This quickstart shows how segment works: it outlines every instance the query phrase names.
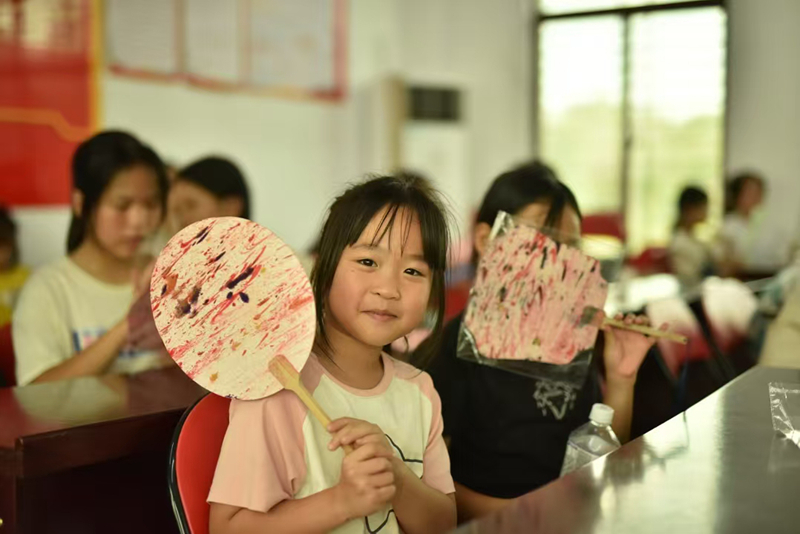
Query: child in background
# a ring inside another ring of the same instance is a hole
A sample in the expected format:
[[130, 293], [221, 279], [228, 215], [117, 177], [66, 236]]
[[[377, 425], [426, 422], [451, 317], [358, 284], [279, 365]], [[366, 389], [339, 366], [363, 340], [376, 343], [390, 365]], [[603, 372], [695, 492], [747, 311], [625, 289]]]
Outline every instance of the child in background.
[[35, 272], [21, 293], [12, 324], [17, 368], [17, 380], [20, 385], [31, 383], [107, 373], [131, 373], [167, 364], [163, 355], [132, 350], [126, 348], [128, 332], [127, 313], [135, 297], [146, 292], [150, 280], [136, 269], [139, 251], [144, 242], [158, 227], [162, 218], [167, 182], [164, 166], [155, 152], [132, 136], [124, 132], [108, 131], [96, 135], [79, 145], [72, 159], [73, 194], [72, 201], [73, 216], [68, 235], [67, 256]]
[[249, 193], [244, 176], [234, 163], [221, 157], [208, 157], [191, 164], [178, 172], [171, 186], [168, 199], [168, 215], [174, 233], [193, 223], [211, 217], [233, 216], [249, 219], [251, 215]]
[[695, 187], [687, 187], [681, 193], [678, 204], [679, 215], [669, 247], [669, 258], [671, 270], [679, 280], [684, 289], [691, 289], [700, 284], [704, 278], [712, 275], [715, 271], [710, 248], [695, 235], [696, 227], [707, 219], [708, 213], [708, 195], [702, 190]]
[[4, 207], [0, 206], [0, 328], [11, 322], [12, 312], [19, 293], [27, 279], [29, 275], [29, 270], [19, 263], [19, 251], [16, 236], [16, 226], [10, 215], [9, 211]]
[[[441, 334], [448, 228], [439, 197], [424, 181], [410, 177], [380, 177], [350, 188], [333, 202], [321, 234], [319, 255], [311, 277], [317, 310], [317, 334], [315, 348], [301, 374], [302, 381], [334, 420], [326, 430], [311, 416], [296, 395], [286, 390], [260, 401], [232, 401], [229, 422], [209, 497], [211, 534], [250, 532], [375, 532], [398, 533], [445, 532], [455, 527], [456, 513], [447, 450], [443, 440], [439, 398], [428, 375], [383, 353], [381, 348], [415, 329], [430, 308], [440, 316], [434, 336]], [[345, 456], [342, 445], [352, 446], [355, 450]]]
[[[654, 340], [633, 332], [604, 328], [605, 391], [602, 395], [598, 369], [590, 369], [584, 384], [579, 389], [557, 382], [538, 380], [457, 358], [458, 336], [463, 313], [446, 325], [441, 352], [429, 369], [437, 390], [441, 396], [445, 436], [449, 438], [453, 477], [456, 485], [459, 519], [470, 519], [501, 509], [513, 499], [559, 478], [570, 432], [587, 422], [593, 403], [602, 402], [614, 408], [613, 429], [622, 442], [629, 438], [636, 373]], [[482, 202], [474, 232], [474, 247], [478, 259], [486, 249], [492, 227], [499, 210], [514, 215], [520, 222], [543, 230], [565, 244], [574, 245], [579, 241], [581, 232], [581, 214], [573, 194], [545, 164], [534, 162], [501, 175], [493, 183]], [[646, 325], [647, 319], [628, 316], [624, 321]]]
[[728, 183], [726, 195], [726, 212], [718, 238], [716, 254], [720, 263], [727, 266], [725, 270], [733, 274], [742, 273], [753, 269], [758, 262], [753, 251], [758, 232], [754, 225], [753, 214], [763, 201], [765, 186], [764, 180], [757, 173], [747, 172], [738, 175]]

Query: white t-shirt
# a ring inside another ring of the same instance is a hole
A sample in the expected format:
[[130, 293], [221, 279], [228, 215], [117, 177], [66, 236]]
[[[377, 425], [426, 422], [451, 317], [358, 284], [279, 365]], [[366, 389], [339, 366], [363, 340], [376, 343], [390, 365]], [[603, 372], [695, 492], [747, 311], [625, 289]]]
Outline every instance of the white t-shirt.
[[678, 228], [673, 235], [669, 248], [669, 255], [670, 267], [685, 289], [692, 288], [698, 285], [709, 272], [712, 266], [712, 257], [709, 247], [690, 232], [682, 228]]
[[[33, 274], [21, 292], [12, 321], [12, 331], [16, 363], [17, 384], [26, 385], [46, 371], [65, 361], [86, 348], [127, 315], [133, 298], [133, 284], [113, 285], [96, 279], [65, 257], [41, 269]], [[136, 352], [124, 349], [108, 368], [109, 373], [134, 373], [164, 365], [165, 359], [156, 352]]]

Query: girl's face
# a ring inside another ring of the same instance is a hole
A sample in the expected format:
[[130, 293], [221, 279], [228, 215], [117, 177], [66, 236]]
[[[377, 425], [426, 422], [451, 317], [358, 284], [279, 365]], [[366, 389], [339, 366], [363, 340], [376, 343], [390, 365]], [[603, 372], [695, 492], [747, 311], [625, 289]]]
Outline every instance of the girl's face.
[[169, 220], [175, 231], [182, 229], [191, 224], [211, 217], [240, 216], [242, 208], [241, 201], [237, 199], [219, 199], [204, 188], [186, 180], [177, 179], [172, 184], [168, 197], [168, 206]]
[[379, 348], [400, 338], [409, 333], [423, 321], [428, 306], [433, 273], [424, 259], [422, 235], [419, 223], [414, 213], [401, 207], [397, 212], [394, 226], [386, 231], [379, 242], [373, 244], [373, 238], [386, 230], [380, 224], [386, 210], [379, 212], [366, 227], [355, 244], [344, 249], [333, 279], [327, 306], [328, 316], [327, 325], [370, 347]]
[[137, 166], [118, 172], [100, 198], [92, 218], [92, 236], [100, 247], [118, 259], [126, 261], [134, 258], [145, 238], [152, 234], [160, 223], [162, 212], [157, 176], [153, 170], [145, 166]]
[[747, 179], [743, 185], [739, 196], [737, 206], [740, 212], [748, 214], [761, 204], [763, 197], [763, 187], [757, 180], [751, 179]]

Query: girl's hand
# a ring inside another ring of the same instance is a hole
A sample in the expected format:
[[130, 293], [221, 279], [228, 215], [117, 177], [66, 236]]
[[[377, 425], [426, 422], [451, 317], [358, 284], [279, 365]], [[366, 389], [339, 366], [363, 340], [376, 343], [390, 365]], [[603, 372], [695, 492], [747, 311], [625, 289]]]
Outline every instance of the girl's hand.
[[378, 426], [365, 421], [351, 418], [341, 418], [331, 422], [327, 429], [331, 433], [332, 438], [328, 446], [329, 450], [334, 450], [341, 446], [349, 445], [356, 449], [368, 444], [375, 444], [384, 450], [391, 458], [394, 453], [393, 449], [382, 430]]
[[[606, 324], [602, 329], [605, 334], [604, 360], [606, 369], [607, 381], [612, 382], [635, 382], [637, 372], [650, 348], [654, 345], [655, 339], [633, 331], [618, 329]], [[623, 314], [617, 314], [615, 320], [623, 320], [627, 324], [635, 324], [648, 326], [650, 323], [648, 317], [628, 315], [623, 318]], [[661, 326], [661, 330], [667, 330], [667, 324]]]
[[392, 454], [378, 443], [367, 443], [346, 456], [343, 460], [341, 470], [340, 480], [335, 489], [336, 500], [340, 508], [348, 519], [368, 516], [382, 509], [390, 503], [396, 493], [395, 480], [391, 458]]

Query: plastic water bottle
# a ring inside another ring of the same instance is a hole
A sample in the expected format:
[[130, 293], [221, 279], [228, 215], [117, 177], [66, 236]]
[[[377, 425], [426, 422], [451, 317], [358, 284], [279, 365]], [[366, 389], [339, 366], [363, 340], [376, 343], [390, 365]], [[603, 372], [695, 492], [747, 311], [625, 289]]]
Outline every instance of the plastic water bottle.
[[598, 403], [593, 405], [590, 415], [590, 421], [572, 432], [569, 437], [566, 453], [561, 472], [562, 476], [580, 468], [590, 462], [615, 450], [620, 447], [620, 443], [611, 426], [614, 410], [609, 406]]

